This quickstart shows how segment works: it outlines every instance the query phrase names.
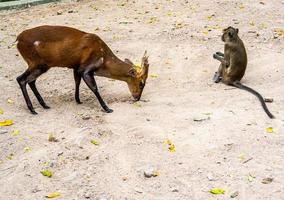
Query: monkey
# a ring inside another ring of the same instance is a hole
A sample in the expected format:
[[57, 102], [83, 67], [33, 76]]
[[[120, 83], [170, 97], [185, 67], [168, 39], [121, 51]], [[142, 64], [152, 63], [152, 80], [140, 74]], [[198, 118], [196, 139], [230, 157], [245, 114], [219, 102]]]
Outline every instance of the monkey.
[[240, 82], [244, 75], [247, 65], [247, 56], [245, 47], [243, 41], [239, 38], [238, 34], [239, 30], [230, 26], [224, 30], [221, 39], [225, 43], [224, 48], [224, 53], [219, 52], [213, 53], [213, 58], [221, 62], [217, 72], [214, 73], [213, 80], [216, 83], [223, 82], [224, 84], [233, 86], [240, 89], [245, 90], [255, 95], [260, 101], [263, 108], [266, 113], [271, 119], [275, 117], [271, 114], [266, 105], [264, 99], [258, 92], [253, 89], [249, 87], [244, 85]]

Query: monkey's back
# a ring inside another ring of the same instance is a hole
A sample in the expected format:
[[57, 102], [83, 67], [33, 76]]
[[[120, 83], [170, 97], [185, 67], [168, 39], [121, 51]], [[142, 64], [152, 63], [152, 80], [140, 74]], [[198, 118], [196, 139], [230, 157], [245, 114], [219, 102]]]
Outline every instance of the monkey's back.
[[232, 47], [231, 52], [232, 50], [230, 57], [230, 64], [229, 68], [227, 72], [227, 75], [233, 83], [235, 81], [240, 81], [243, 77], [244, 76], [247, 65], [247, 56], [245, 47], [241, 39], [238, 38], [237, 45], [236, 43], [235, 47]]

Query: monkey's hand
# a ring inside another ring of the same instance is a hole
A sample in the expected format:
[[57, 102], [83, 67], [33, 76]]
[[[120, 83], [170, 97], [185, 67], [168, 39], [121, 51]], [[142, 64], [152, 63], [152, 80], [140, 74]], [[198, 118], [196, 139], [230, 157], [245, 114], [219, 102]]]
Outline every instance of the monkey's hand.
[[216, 54], [217, 53], [213, 54], [213, 58], [219, 60], [221, 58]]

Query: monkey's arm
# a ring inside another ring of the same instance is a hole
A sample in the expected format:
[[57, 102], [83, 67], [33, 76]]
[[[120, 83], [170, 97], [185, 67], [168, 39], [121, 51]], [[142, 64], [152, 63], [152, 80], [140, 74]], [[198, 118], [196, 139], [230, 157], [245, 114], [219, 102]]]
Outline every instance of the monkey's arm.
[[220, 61], [221, 63], [227, 67], [229, 67], [229, 62], [224, 59], [225, 58], [218, 56], [220, 55], [214, 54], [213, 53], [213, 58]]

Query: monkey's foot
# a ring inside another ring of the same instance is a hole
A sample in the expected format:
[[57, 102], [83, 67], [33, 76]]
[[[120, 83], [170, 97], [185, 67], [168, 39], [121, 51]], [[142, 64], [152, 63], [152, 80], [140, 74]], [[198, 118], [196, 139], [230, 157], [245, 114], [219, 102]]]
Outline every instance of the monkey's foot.
[[216, 52], [217, 55], [220, 56], [224, 57], [224, 54], [221, 52]]
[[213, 77], [213, 81], [216, 83], [219, 83], [220, 82], [222, 78], [219, 74], [220, 73], [216, 72], [215, 73]]

